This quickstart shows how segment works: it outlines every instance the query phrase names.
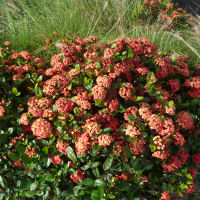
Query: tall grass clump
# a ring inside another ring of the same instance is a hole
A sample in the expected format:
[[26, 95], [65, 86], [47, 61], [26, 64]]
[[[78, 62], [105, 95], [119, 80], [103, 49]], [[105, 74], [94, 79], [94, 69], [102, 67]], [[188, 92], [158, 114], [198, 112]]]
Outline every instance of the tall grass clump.
[[118, 1], [110, 0], [112, 1], [102, 0], [86, 0], [82, 1], [76, 0], [60, 0], [52, 1], [54, 0], [47, 1], [43, 0], [39, 1], [35, 0], [30, 1], [18, 0], [19, 1], [14, 0], [10, 1], [0, 0], [2, 7], [0, 10], [0, 23], [1, 37], [0, 41], [7, 40], [11, 41], [16, 48], [27, 49], [34, 49], [39, 47], [42, 39], [50, 36], [54, 32], [59, 32], [59, 38], [63, 38], [65, 36], [72, 36], [76, 35], [84, 37], [93, 34], [99, 36], [109, 32], [113, 34], [118, 35], [125, 32], [125, 31], [130, 24], [133, 16], [130, 14], [136, 12], [141, 4], [141, 1], [132, 1], [128, 0]]
[[196, 15], [190, 23], [191, 25], [191, 29], [187, 30], [184, 34], [182, 34], [178, 32], [174, 32], [168, 33], [172, 36], [177, 40], [181, 42], [184, 49], [186, 49], [192, 53], [194, 58], [196, 58], [196, 60], [194, 61], [199, 62], [200, 60], [200, 16]]

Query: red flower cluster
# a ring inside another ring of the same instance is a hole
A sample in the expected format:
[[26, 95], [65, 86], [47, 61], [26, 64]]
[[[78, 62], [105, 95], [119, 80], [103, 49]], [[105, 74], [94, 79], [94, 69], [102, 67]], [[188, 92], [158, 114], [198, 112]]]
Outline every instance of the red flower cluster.
[[33, 133], [37, 138], [38, 139], [49, 138], [51, 136], [52, 132], [52, 127], [51, 123], [46, 120], [39, 118], [37, 119], [33, 122], [33, 123], [31, 127], [31, 129], [33, 132]]
[[70, 175], [70, 178], [76, 183], [78, 183], [80, 179], [81, 181], [84, 177], [84, 172], [76, 170], [76, 173], [74, 175]]
[[177, 122], [178, 120], [179, 125], [182, 126], [183, 129], [188, 130], [192, 129], [194, 126], [193, 119], [189, 112], [185, 111], [181, 111], [180, 113], [179, 111]]

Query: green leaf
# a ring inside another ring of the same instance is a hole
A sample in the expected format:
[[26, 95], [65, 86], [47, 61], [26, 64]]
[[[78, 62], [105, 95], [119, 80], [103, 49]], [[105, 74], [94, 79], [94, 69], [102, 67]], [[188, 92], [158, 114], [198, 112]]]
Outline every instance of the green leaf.
[[175, 62], [178, 56], [176, 55], [172, 55], [172, 57], [171, 57], [173, 62]]
[[30, 187], [30, 191], [32, 191], [36, 189], [37, 187], [38, 186], [34, 183], [32, 183]]
[[31, 159], [28, 155], [24, 154], [21, 154], [21, 160], [26, 164], [30, 164], [31, 163]]
[[81, 186], [75, 186], [73, 189], [74, 195], [77, 196], [78, 196], [78, 193], [81, 188]]
[[150, 146], [151, 152], [155, 152], [156, 150], [156, 146], [154, 145], [152, 145]]
[[31, 180], [23, 179], [20, 186], [21, 189], [29, 189], [32, 183], [32, 181]]
[[73, 110], [76, 115], [79, 114], [79, 108], [78, 107], [74, 107]]
[[123, 150], [124, 150], [126, 155], [128, 158], [132, 157], [132, 152], [131, 154], [130, 148], [126, 147], [128, 146], [123, 146]]
[[113, 129], [109, 127], [104, 129], [103, 128], [102, 133], [108, 133]]
[[173, 108], [174, 106], [174, 101], [172, 100], [170, 100], [168, 104], [169, 106]]
[[60, 55], [60, 60], [63, 61], [65, 57], [65, 55], [63, 54]]
[[40, 75], [37, 79], [38, 82], [41, 82], [43, 78], [43, 75]]
[[150, 72], [147, 77], [147, 82], [150, 83], [151, 83], [150, 79], [153, 78], [155, 78], [155, 74], [152, 72]]
[[15, 148], [18, 152], [23, 153], [24, 153], [24, 152], [26, 148], [25, 146], [21, 144], [17, 144], [16, 146], [15, 144]]
[[49, 166], [51, 163], [51, 158], [47, 158], [46, 163], [46, 167], [50, 167]]
[[14, 88], [13, 86], [12, 91], [16, 96], [20, 96], [21, 92], [18, 92], [17, 88], [15, 86]]
[[133, 122], [134, 122], [136, 118], [132, 115], [129, 115], [127, 116], [130, 121]]
[[107, 194], [107, 197], [110, 199], [115, 199], [115, 195], [111, 194]]
[[80, 71], [81, 69], [79, 64], [76, 64], [75, 67], [75, 69]]
[[85, 165], [82, 167], [80, 168], [85, 171], [86, 170], [90, 168], [90, 165]]
[[136, 99], [132, 100], [135, 101], [140, 101], [144, 99], [144, 97], [142, 96], [137, 96]]
[[100, 176], [100, 172], [98, 168], [99, 167], [96, 167], [92, 169], [92, 171], [95, 177], [96, 176], [98, 179]]
[[91, 194], [91, 200], [100, 200], [99, 192], [96, 190], [94, 190]]
[[126, 131], [126, 128], [127, 127], [123, 126], [119, 128], [118, 129], [119, 132], [123, 132]]
[[100, 187], [99, 186], [97, 190], [101, 200], [102, 197], [103, 199], [104, 193], [104, 188], [105, 187], [101, 186]]
[[11, 160], [18, 161], [20, 156], [18, 155], [20, 154], [14, 153], [8, 153], [8, 156]]
[[111, 49], [113, 49], [118, 45], [114, 43], [111, 45]]
[[92, 168], [98, 167], [100, 164], [100, 162], [95, 162], [92, 164]]
[[43, 147], [42, 152], [46, 153], [44, 154], [47, 155], [48, 153], [48, 147]]
[[0, 176], [0, 185], [3, 187], [6, 185], [4, 184], [2, 176]]
[[145, 168], [144, 166], [144, 170], [151, 170], [153, 167], [153, 163], [146, 163]]
[[111, 167], [113, 161], [113, 157], [108, 157], [105, 161], [103, 165], [103, 169], [106, 171], [107, 170]]
[[99, 107], [104, 107], [103, 100], [101, 99], [99, 99], [95, 101], [95, 105]]
[[49, 145], [52, 145], [54, 142], [56, 138], [55, 137], [54, 135], [52, 138], [51, 136], [51, 139], [49, 141]]
[[105, 186], [105, 184], [104, 180], [100, 179], [96, 179], [94, 183], [94, 186]]
[[37, 87], [35, 91], [35, 94], [38, 96], [43, 94], [42, 89], [39, 87]]
[[76, 155], [73, 150], [70, 146], [67, 147], [68, 156], [74, 163], [78, 160], [77, 159]]
[[70, 82], [70, 83], [67, 87], [68, 90], [71, 90], [72, 86], [72, 82]]
[[87, 186], [92, 185], [94, 184], [94, 180], [90, 178], [85, 178], [83, 181], [84, 186], [85, 185], [89, 185]]
[[49, 196], [49, 191], [46, 191], [45, 195], [43, 196], [43, 200], [46, 200]]

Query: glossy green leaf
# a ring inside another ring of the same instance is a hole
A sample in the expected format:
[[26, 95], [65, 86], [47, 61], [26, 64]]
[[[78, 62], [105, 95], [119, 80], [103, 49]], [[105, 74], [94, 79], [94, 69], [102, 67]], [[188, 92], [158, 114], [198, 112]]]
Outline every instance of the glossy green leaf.
[[113, 157], [108, 157], [105, 161], [103, 165], [103, 169], [106, 171], [107, 170], [111, 167], [113, 161]]
[[14, 153], [8, 153], [8, 156], [11, 160], [18, 161], [20, 156], [18, 155], [20, 154]]
[[127, 116], [130, 121], [133, 122], [134, 122], [136, 118], [132, 115], [129, 115]]
[[36, 190], [37, 186], [35, 183], [32, 183], [30, 187], [30, 189], [31, 191]]
[[67, 154], [70, 159], [75, 163], [77, 160], [76, 154], [75, 154], [73, 149], [69, 146], [67, 147], [67, 151], [68, 153]]
[[104, 180], [100, 179], [96, 179], [94, 183], [94, 186], [105, 186], [105, 184]]
[[2, 176], [0, 176], [0, 185], [3, 187], [6, 185], [4, 184]]
[[86, 185], [90, 185], [90, 186], [94, 184], [94, 180], [90, 178], [86, 178], [83, 180], [83, 184]]

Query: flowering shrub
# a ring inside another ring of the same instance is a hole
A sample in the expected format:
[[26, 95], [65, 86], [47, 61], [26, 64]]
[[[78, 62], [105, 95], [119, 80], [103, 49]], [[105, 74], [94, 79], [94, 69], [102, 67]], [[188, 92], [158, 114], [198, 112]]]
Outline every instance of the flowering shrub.
[[200, 131], [199, 127], [200, 99], [200, 73], [186, 56], [172, 57], [165, 53], [158, 52], [157, 47], [145, 38], [119, 38], [108, 43], [97, 44], [97, 37], [91, 36], [87, 39], [75, 38], [65, 38], [61, 51], [55, 54], [49, 62], [35, 57], [27, 52], [10, 51], [9, 44], [1, 49], [1, 90], [2, 96], [0, 108], [1, 131], [0, 150], [0, 181], [1, 199], [73, 199], [91, 199], [96, 200], [101, 199], [173, 199], [173, 195], [178, 195], [182, 197], [184, 193], [189, 194], [191, 200], [195, 189], [196, 170], [200, 163]]
[[143, 0], [143, 4], [141, 8], [141, 9], [137, 15], [137, 22], [140, 23], [147, 20], [151, 23], [155, 22], [157, 20], [164, 24], [164, 29], [168, 29], [169, 27], [177, 29], [188, 28], [189, 26], [189, 24], [187, 22], [192, 20], [191, 16], [185, 12], [182, 8], [178, 8], [176, 4], [172, 3], [172, 1], [170, 0]]

